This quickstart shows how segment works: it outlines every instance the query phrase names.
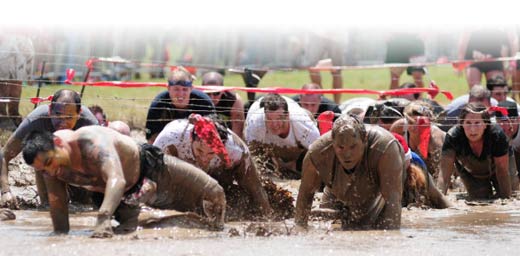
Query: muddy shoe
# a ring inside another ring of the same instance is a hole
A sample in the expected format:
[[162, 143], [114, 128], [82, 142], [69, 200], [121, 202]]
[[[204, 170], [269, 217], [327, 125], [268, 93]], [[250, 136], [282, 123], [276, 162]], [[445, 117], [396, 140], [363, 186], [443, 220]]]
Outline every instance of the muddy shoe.
[[12, 220], [16, 219], [16, 215], [11, 211], [7, 209], [0, 209], [0, 221]]

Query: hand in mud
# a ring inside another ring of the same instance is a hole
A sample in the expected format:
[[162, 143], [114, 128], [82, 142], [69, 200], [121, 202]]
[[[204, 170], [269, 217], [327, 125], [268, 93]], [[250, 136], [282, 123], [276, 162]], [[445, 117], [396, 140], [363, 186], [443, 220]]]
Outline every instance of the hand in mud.
[[225, 208], [225, 204], [223, 205], [218, 205], [205, 200], [203, 202], [203, 208], [205, 213], [209, 220], [210, 226], [209, 228], [212, 230], [219, 231], [224, 229]]
[[91, 238], [110, 238], [114, 235], [111, 224], [111, 217], [103, 214], [99, 214], [98, 217], [97, 224], [95, 228], [94, 232], [91, 236]]
[[1, 198], [1, 203], [2, 207], [7, 207], [10, 209], [19, 209], [19, 206], [16, 197], [9, 191], [7, 192], [2, 193]]
[[7, 209], [0, 209], [0, 221], [8, 220], [12, 220], [16, 219], [16, 215], [11, 211]]

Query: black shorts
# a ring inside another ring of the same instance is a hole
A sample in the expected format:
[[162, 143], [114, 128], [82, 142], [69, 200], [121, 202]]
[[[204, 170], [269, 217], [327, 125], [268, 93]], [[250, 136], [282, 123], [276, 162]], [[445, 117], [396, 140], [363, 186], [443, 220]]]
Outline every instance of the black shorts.
[[470, 67], [472, 67], [476, 68], [482, 73], [486, 73], [492, 71], [502, 71], [504, 70], [503, 63], [499, 61], [495, 61], [497, 62], [480, 62], [471, 64]]

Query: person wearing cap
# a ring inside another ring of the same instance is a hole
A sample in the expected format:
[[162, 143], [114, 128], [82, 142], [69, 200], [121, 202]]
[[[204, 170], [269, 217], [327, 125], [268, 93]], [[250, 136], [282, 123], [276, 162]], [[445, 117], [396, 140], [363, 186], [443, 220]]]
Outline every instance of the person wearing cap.
[[405, 164], [403, 148], [391, 133], [377, 126], [363, 124], [362, 121], [352, 116], [342, 115], [334, 122], [332, 130], [323, 135], [311, 145], [304, 159], [302, 177], [296, 204], [295, 223], [301, 227], [306, 227], [315, 193], [324, 182], [325, 186], [320, 208], [337, 208], [341, 213], [342, 228], [347, 229], [399, 229], [401, 221], [401, 209]]
[[[336, 103], [320, 94], [299, 94], [301, 95], [296, 95], [291, 98], [296, 102], [303, 108], [307, 110], [313, 114], [316, 119], [321, 113], [327, 111], [331, 111], [338, 114], [341, 114], [341, 111]], [[322, 89], [320, 85], [313, 83], [309, 83], [302, 86], [301, 90]]]
[[475, 85], [479, 84], [483, 74], [487, 80], [497, 75], [505, 76], [504, 66], [502, 61], [485, 61], [490, 59], [504, 57], [512, 56], [516, 55], [517, 47], [512, 39], [516, 36], [514, 30], [505, 30], [496, 26], [491, 28], [482, 27], [470, 31], [464, 32], [461, 36], [459, 43], [458, 56], [458, 60], [470, 60], [474, 61], [471, 65], [466, 68], [466, 78], [470, 89]]
[[508, 138], [510, 147], [509, 152], [509, 163], [510, 173], [512, 176], [512, 187], [513, 191], [518, 189], [518, 185], [519, 183], [518, 178], [515, 178], [515, 173], [519, 174], [517, 166], [520, 164], [520, 142], [518, 117], [518, 113], [517, 104], [513, 102], [507, 101], [500, 101], [497, 107], [498, 110], [494, 112], [497, 122], [504, 132]]
[[179, 67], [173, 71], [168, 80], [168, 90], [160, 93], [155, 97], [150, 106], [147, 114], [146, 125], [146, 138], [151, 145], [159, 133], [171, 120], [187, 118], [192, 113], [196, 113], [204, 116], [205, 115], [215, 114], [215, 108], [210, 98], [204, 92], [192, 88], [193, 84], [193, 77], [186, 69]]
[[464, 185], [470, 199], [479, 199], [508, 198], [512, 195], [511, 177], [509, 165], [509, 146], [507, 137], [501, 128], [497, 125], [491, 123], [490, 114], [487, 107], [481, 103], [469, 103], [463, 108], [459, 117], [459, 124], [450, 129], [446, 134], [442, 150], [440, 171], [437, 182], [437, 187], [446, 195], [449, 182], [455, 168]]
[[[98, 121], [86, 106], [82, 105], [80, 95], [76, 91], [64, 89], [55, 92], [49, 105], [42, 105], [33, 110], [22, 122], [9, 138], [0, 153], [1, 163], [0, 169], [1, 201], [2, 206], [7, 206], [11, 208], [18, 208], [16, 197], [11, 194], [8, 180], [9, 162], [21, 152], [23, 147], [22, 142], [25, 137], [31, 132], [36, 130], [54, 132], [58, 130], [69, 129], [75, 130], [85, 126], [94, 125], [98, 125]], [[46, 187], [41, 173], [37, 171], [35, 178], [41, 205], [47, 205], [48, 201]]]
[[451, 204], [449, 201], [437, 188], [430, 173], [428, 173], [426, 165], [420, 157], [409, 148], [405, 138], [397, 133], [392, 133], [403, 148], [405, 155], [406, 168], [404, 185], [403, 190], [402, 206], [405, 207], [413, 206], [422, 207], [426, 206], [438, 209], [450, 208]]
[[[253, 209], [258, 209], [263, 216], [268, 217], [273, 213], [266, 193], [261, 183], [259, 175], [252, 160], [248, 147], [242, 139], [228, 128], [224, 127], [217, 122], [193, 113], [189, 119], [174, 120], [167, 125], [156, 138], [154, 145], [162, 149], [165, 153], [176, 157], [202, 169], [217, 181], [225, 190], [227, 198], [238, 198], [244, 195], [254, 200], [245, 199], [251, 204], [245, 205], [238, 205], [228, 200], [228, 216], [240, 218], [241, 213]], [[238, 194], [234, 181], [239, 186], [242, 193]]]
[[[212, 102], [215, 107], [218, 117], [225, 123], [227, 127], [231, 129], [234, 133], [242, 138], [243, 136], [243, 131], [245, 116], [244, 107], [244, 103], [240, 96], [234, 92], [228, 91], [216, 91], [212, 92], [207, 92], [207, 95], [211, 98]], [[223, 76], [217, 72], [208, 72], [203, 75], [202, 80], [202, 85], [217, 86], [223, 86], [224, 82]]]
[[256, 101], [251, 107], [247, 115], [244, 132], [245, 140], [251, 151], [254, 158], [261, 159], [265, 156], [269, 161], [261, 161], [263, 165], [267, 162], [275, 164], [275, 168], [266, 168], [260, 171], [272, 172], [275, 176], [283, 178], [299, 179], [301, 175], [301, 164], [309, 145], [313, 142], [320, 136], [318, 128], [312, 115], [306, 110], [302, 108], [295, 102], [289, 98], [275, 93], [270, 93]]
[[419, 101], [413, 101], [403, 109], [403, 118], [395, 122], [390, 129], [390, 131], [400, 134], [407, 138], [407, 142], [412, 151], [417, 153], [425, 162], [427, 166], [427, 169], [433, 177], [435, 182], [439, 176], [442, 145], [443, 145], [446, 133], [439, 128], [432, 120], [434, 117], [431, 105], [425, 102]]

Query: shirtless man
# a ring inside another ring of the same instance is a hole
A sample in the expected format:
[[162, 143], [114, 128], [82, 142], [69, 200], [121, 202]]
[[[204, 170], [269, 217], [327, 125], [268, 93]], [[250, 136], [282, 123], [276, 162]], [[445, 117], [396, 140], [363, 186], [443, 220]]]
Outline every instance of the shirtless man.
[[[87, 107], [81, 105], [81, 99], [78, 93], [71, 90], [64, 89], [58, 91], [54, 94], [50, 105], [41, 105], [31, 112], [9, 138], [2, 150], [3, 158], [0, 168], [1, 202], [2, 206], [7, 206], [11, 208], [17, 208], [18, 206], [15, 196], [11, 194], [10, 187], [8, 182], [9, 162], [19, 154], [22, 150], [22, 140], [31, 132], [36, 130], [53, 132], [63, 129], [71, 129], [75, 130], [84, 126], [99, 124], [96, 118]], [[36, 172], [36, 183], [41, 204], [46, 205], [48, 201], [44, 183], [40, 172]]]
[[204, 209], [214, 227], [219, 229], [223, 228], [226, 201], [223, 189], [217, 182], [201, 170], [174, 157], [163, 155], [159, 148], [146, 144], [139, 145], [130, 137], [119, 133], [109, 128], [98, 126], [88, 126], [75, 131], [69, 130], [56, 131], [53, 135], [48, 132], [37, 131], [30, 134], [24, 141], [23, 156], [25, 161], [43, 174], [48, 190], [51, 216], [55, 233], [65, 233], [69, 232], [68, 201], [65, 186], [67, 184], [84, 188], [91, 191], [105, 194], [99, 209], [93, 237], [111, 237], [113, 233], [111, 219], [114, 215], [125, 231], [136, 229], [139, 203], [145, 203], [152, 207], [173, 209], [181, 211], [192, 211], [204, 203]]
[[[249, 194], [249, 196], [264, 216], [268, 216], [272, 213], [272, 209], [269, 203], [267, 195], [261, 184], [260, 178], [254, 165], [247, 145], [234, 133], [229, 129], [207, 118], [196, 114], [191, 114], [190, 120], [184, 119], [171, 121], [156, 138], [154, 145], [162, 149], [168, 154], [179, 158], [200, 168], [208, 173], [212, 177], [218, 181], [220, 185], [224, 188], [228, 197], [239, 196], [230, 194], [234, 181]], [[230, 208], [243, 208], [246, 206], [240, 206], [234, 205]]]
[[244, 130], [245, 139], [251, 149], [253, 156], [258, 157], [263, 149], [266, 155], [275, 162], [280, 172], [281, 178], [294, 178], [299, 179], [301, 175], [301, 163], [306, 152], [311, 143], [315, 141], [319, 136], [319, 131], [311, 114], [289, 98], [281, 96], [275, 93], [271, 93], [257, 100], [251, 107], [247, 115], [245, 131]]
[[401, 217], [401, 204], [403, 189], [403, 179], [405, 164], [403, 149], [391, 133], [377, 126], [365, 125], [354, 117], [343, 115], [334, 122], [332, 130], [321, 137], [312, 144], [304, 159], [302, 179], [296, 204], [295, 223], [306, 228], [315, 192], [323, 182], [325, 186], [322, 202], [326, 203], [320, 207], [330, 208], [337, 200], [342, 213], [342, 226], [346, 229], [399, 229]]

